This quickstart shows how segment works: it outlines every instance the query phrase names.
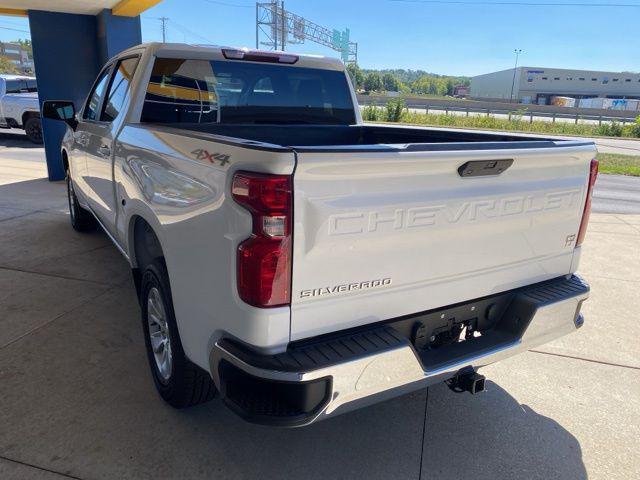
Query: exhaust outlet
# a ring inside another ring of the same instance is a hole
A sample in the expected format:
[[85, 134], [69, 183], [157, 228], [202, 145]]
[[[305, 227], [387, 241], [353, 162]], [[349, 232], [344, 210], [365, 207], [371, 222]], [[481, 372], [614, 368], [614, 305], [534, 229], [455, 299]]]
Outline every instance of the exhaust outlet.
[[456, 393], [468, 392], [473, 395], [485, 391], [485, 376], [481, 375], [474, 371], [464, 373], [460, 373], [446, 382], [449, 388]]

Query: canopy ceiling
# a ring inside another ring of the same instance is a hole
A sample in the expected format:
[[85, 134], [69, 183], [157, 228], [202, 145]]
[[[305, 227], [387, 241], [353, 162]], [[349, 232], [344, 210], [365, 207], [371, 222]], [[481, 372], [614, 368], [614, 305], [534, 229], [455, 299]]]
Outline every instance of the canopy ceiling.
[[127, 16], [136, 16], [160, 2], [162, 0], [54, 0], [0, 0], [0, 15], [11, 15], [26, 16], [29, 10], [38, 10], [67, 13], [80, 14], [96, 15], [104, 9], [111, 9], [114, 15]]

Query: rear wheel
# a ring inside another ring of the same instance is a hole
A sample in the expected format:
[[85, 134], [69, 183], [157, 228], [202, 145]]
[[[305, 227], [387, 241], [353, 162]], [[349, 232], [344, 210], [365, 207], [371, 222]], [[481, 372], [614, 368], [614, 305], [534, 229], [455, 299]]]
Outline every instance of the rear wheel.
[[215, 386], [209, 374], [188, 360], [185, 355], [180, 339], [175, 318], [166, 268], [162, 259], [156, 259], [144, 269], [141, 282], [141, 296], [142, 322], [148, 359], [155, 385], [161, 397], [174, 408], [182, 408], [205, 402], [214, 398], [216, 391]]
[[43, 144], [43, 138], [41, 122], [40, 117], [31, 117], [26, 121], [24, 126], [25, 132], [30, 141], [37, 144]]
[[97, 225], [95, 219], [91, 213], [79, 205], [75, 192], [72, 179], [68, 170], [67, 172], [66, 179], [68, 203], [70, 216], [71, 225], [76, 231], [83, 232], [91, 231], [95, 229]]

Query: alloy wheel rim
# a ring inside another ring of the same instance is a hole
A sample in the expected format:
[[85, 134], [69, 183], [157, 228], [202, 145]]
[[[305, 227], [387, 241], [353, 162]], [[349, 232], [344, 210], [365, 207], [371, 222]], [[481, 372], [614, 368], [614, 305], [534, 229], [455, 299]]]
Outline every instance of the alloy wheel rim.
[[173, 361], [172, 354], [170, 336], [167, 320], [166, 310], [159, 290], [155, 286], [149, 290], [147, 301], [147, 313], [148, 333], [157, 370], [163, 383], [167, 383], [171, 375]]
[[68, 196], [69, 208], [70, 214], [72, 221], [75, 220], [75, 204], [76, 204], [74, 191], [73, 190], [73, 185], [70, 177], [68, 177]]

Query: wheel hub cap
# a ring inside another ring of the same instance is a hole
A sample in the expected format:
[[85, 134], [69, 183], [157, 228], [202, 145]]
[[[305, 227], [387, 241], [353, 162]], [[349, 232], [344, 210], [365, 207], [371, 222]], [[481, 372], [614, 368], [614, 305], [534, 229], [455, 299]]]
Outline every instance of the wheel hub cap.
[[158, 373], [163, 381], [167, 382], [171, 376], [172, 366], [172, 355], [170, 337], [167, 321], [166, 310], [159, 290], [155, 287], [150, 289], [147, 300], [147, 314], [148, 330], [152, 349]]

